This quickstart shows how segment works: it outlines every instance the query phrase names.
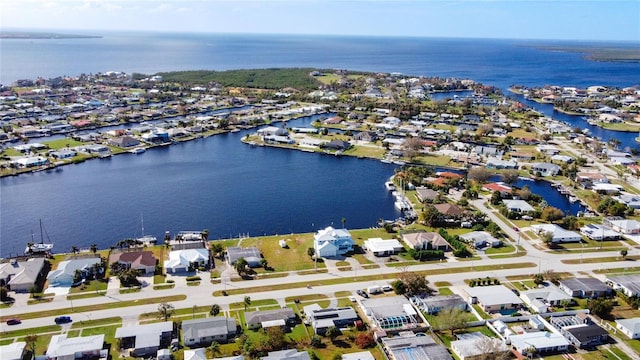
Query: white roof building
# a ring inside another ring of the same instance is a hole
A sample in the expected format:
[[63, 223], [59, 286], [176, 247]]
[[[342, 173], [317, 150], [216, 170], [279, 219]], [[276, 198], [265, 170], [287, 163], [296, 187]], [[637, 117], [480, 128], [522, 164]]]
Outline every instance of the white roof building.
[[303, 351], [299, 351], [296, 349], [286, 349], [288, 350], [275, 351], [269, 352], [267, 356], [259, 358], [262, 360], [310, 360], [309, 352]]
[[183, 272], [187, 271], [191, 263], [196, 263], [205, 265], [209, 263], [209, 253], [207, 249], [199, 248], [195, 249], [175, 250], [170, 252], [169, 259], [164, 262], [164, 266], [167, 272], [175, 273], [176, 272]]
[[484, 342], [491, 346], [490, 349], [495, 353], [505, 353], [509, 351], [509, 347], [504, 344], [503, 341], [497, 338], [491, 338], [479, 332], [475, 332], [473, 333], [461, 334], [456, 341], [452, 341], [450, 345], [453, 352], [457, 355], [460, 360], [464, 360], [473, 359], [484, 354], [486, 354], [485, 351], [489, 350], [489, 347], [484, 347], [480, 344]]
[[63, 334], [52, 336], [46, 352], [46, 358], [53, 360], [73, 360], [80, 357], [92, 355], [99, 356], [104, 344], [104, 334], [98, 335], [82, 337], [67, 338], [67, 334]]
[[486, 312], [497, 312], [505, 310], [514, 310], [520, 307], [523, 301], [509, 289], [503, 285], [494, 285], [490, 286], [481, 286], [468, 288], [466, 291], [471, 298], [471, 303], [479, 303]]
[[559, 305], [562, 301], [567, 300], [567, 301], [572, 299], [572, 297], [562, 290], [553, 284], [549, 284], [549, 285], [542, 287], [521, 292], [520, 296], [528, 306], [538, 313], [546, 313], [548, 310], [548, 306], [552, 306]]
[[362, 351], [360, 352], [344, 354], [342, 356], [342, 360], [375, 360], [375, 358], [370, 351]]
[[395, 254], [403, 250], [404, 248], [398, 240], [394, 239], [384, 240], [380, 238], [371, 238], [364, 241], [364, 248], [376, 256], [381, 256]]
[[553, 352], [558, 352], [567, 350], [570, 344], [568, 340], [563, 335], [558, 334], [545, 331], [543, 332], [534, 332], [512, 335], [509, 338], [513, 347], [523, 355], [527, 355], [527, 350], [535, 347], [537, 355]]
[[26, 342], [22, 341], [18, 341], [20, 342], [15, 342], [5, 345], [0, 346], [0, 358], [4, 360], [22, 360], [23, 358], [26, 346]]
[[524, 200], [503, 200], [503, 202], [508, 210], [511, 211], [521, 213], [534, 211], [534, 208]]
[[74, 279], [76, 270], [87, 271], [95, 264], [101, 264], [101, 259], [98, 257], [93, 257], [89, 258], [82, 258], [62, 261], [58, 265], [57, 269], [48, 273], [47, 279], [51, 286], [71, 286]]
[[557, 243], [576, 242], [580, 242], [582, 239], [581, 235], [577, 232], [566, 230], [559, 226], [554, 224], [539, 224], [537, 225], [531, 225], [531, 227], [536, 234], [542, 235], [548, 233], [552, 234], [552, 242]]
[[625, 335], [631, 339], [640, 339], [640, 316], [635, 318], [627, 319], [620, 319], [616, 320], [616, 328], [623, 332]]
[[353, 250], [354, 242], [348, 230], [344, 229], [335, 229], [330, 226], [322, 230], [319, 230], [314, 236], [314, 249], [316, 250], [316, 254], [321, 257], [334, 257], [340, 255], [344, 255]]

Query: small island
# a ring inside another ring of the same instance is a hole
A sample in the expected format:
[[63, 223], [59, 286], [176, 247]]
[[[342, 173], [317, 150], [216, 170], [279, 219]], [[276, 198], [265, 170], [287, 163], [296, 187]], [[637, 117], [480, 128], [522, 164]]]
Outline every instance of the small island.
[[98, 38], [102, 38], [102, 36], [93, 35], [67, 34], [47, 32], [37, 32], [15, 31], [2, 31], [0, 34], [0, 39], [16, 39], [20, 40], [43, 39], [77, 39]]

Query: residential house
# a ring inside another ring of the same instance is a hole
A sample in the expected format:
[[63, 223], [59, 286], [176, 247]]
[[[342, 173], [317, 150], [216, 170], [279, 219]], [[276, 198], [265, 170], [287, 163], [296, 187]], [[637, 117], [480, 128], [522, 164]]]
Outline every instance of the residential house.
[[593, 184], [600, 183], [609, 183], [608, 178], [603, 174], [599, 172], [578, 172], [576, 175], [576, 180], [580, 185], [581, 187], [586, 188], [590, 188]]
[[272, 326], [279, 326], [286, 329], [286, 328], [295, 326], [297, 319], [296, 315], [290, 307], [286, 307], [280, 309], [245, 312], [245, 319], [247, 327], [254, 330], [261, 328], [266, 328]]
[[247, 262], [248, 266], [253, 268], [261, 266], [260, 263], [262, 259], [261, 253], [259, 249], [255, 247], [251, 247], [243, 248], [239, 246], [233, 247], [227, 247], [226, 251], [227, 253], [227, 259], [230, 265], [234, 265], [241, 257]]
[[558, 154], [557, 155], [553, 155], [551, 158], [552, 161], [568, 164], [572, 163], [574, 160], [574, 158], [566, 155], [562, 155]]
[[[458, 340], [450, 342], [450, 345], [453, 352], [460, 360], [472, 360], [482, 358], [493, 355], [499, 358], [500, 354], [506, 354], [509, 352], [509, 348], [501, 339], [495, 338], [491, 338], [479, 332], [471, 332], [473, 333], [468, 333], [457, 335]], [[489, 354], [488, 351], [492, 351]]]
[[416, 190], [416, 194], [418, 198], [421, 202], [433, 202], [437, 196], [438, 192], [429, 188], [423, 187], [417, 187]]
[[549, 323], [559, 330], [576, 348], [586, 348], [602, 344], [607, 342], [609, 337], [608, 332], [596, 324], [592, 322], [588, 315], [583, 313], [579, 313], [575, 315], [552, 317], [550, 318]]
[[627, 219], [616, 217], [612, 217], [603, 219], [603, 225], [609, 227], [613, 230], [625, 235], [633, 235], [640, 234], [640, 222], [636, 220], [631, 219]]
[[50, 286], [70, 286], [74, 283], [74, 279], [76, 275], [76, 271], [79, 271], [84, 274], [88, 274], [94, 265], [101, 265], [101, 261], [100, 257], [82, 257], [84, 258], [79, 258], [60, 262], [56, 270], [50, 272], [47, 277]]
[[579, 242], [583, 240], [579, 233], [572, 231], [566, 230], [559, 226], [554, 224], [540, 224], [536, 225], [531, 225], [532, 230], [539, 235], [550, 234], [552, 235], [551, 242], [556, 243]]
[[640, 297], [640, 274], [633, 274], [629, 275], [608, 276], [605, 280], [606, 283], [613, 287], [614, 290], [622, 291], [625, 295], [629, 297], [636, 296]]
[[4, 345], [0, 345], [0, 358], [4, 360], [23, 360], [26, 354], [27, 347], [26, 346], [26, 342], [22, 341], [17, 341]]
[[172, 321], [165, 321], [165, 322], [145, 324], [116, 328], [115, 338], [119, 339], [120, 349], [129, 350], [130, 356], [137, 357], [144, 357], [155, 356], [159, 348], [165, 348], [169, 346], [173, 337], [174, 325]]
[[383, 337], [381, 340], [384, 347], [391, 360], [419, 359], [422, 360], [453, 360], [446, 347], [439, 345], [430, 335], [422, 336], [418, 336], [414, 333], [410, 331], [404, 331], [393, 337]]
[[191, 347], [197, 345], [208, 345], [215, 341], [219, 343], [225, 343], [232, 339], [236, 336], [237, 332], [236, 322], [234, 318], [221, 317], [212, 317], [189, 320], [182, 321], [182, 339], [185, 346]]
[[605, 240], [615, 240], [621, 238], [621, 234], [609, 228], [602, 225], [594, 224], [586, 224], [580, 228], [580, 233], [590, 239], [598, 241]]
[[549, 311], [547, 307], [554, 306], [558, 306], [563, 302], [572, 300], [572, 296], [568, 294], [553, 284], [548, 284], [544, 286], [520, 292], [520, 297], [530, 309], [537, 313], [545, 313]]
[[[206, 352], [206, 348], [199, 348], [195, 349], [185, 349], [183, 353], [183, 356], [184, 360], [207, 360]], [[234, 360], [244, 360], [244, 356], [240, 355], [236, 357], [233, 357]], [[224, 358], [227, 359], [229, 358]]]
[[417, 250], [435, 250], [450, 251], [451, 247], [449, 243], [437, 232], [432, 232], [418, 231], [420, 232], [404, 233], [402, 235], [402, 240], [411, 248]]
[[46, 360], [64, 360], [87, 359], [92, 359], [100, 357], [106, 357], [108, 350], [103, 351], [105, 334], [91, 336], [68, 338], [66, 334], [61, 334], [59, 335], [53, 335], [51, 338], [45, 354]]
[[549, 156], [552, 156], [557, 154], [561, 151], [558, 148], [552, 145], [543, 144], [539, 144], [536, 148], [537, 151], [545, 154]]
[[495, 183], [488, 183], [483, 185], [483, 189], [489, 191], [493, 192], [498, 191], [502, 196], [508, 195], [512, 192], [513, 188], [507, 185], [503, 182], [497, 182]]
[[273, 351], [268, 353], [267, 356], [260, 357], [260, 360], [310, 360], [310, 354], [306, 351], [299, 351], [296, 349], [286, 349], [288, 350]]
[[561, 168], [557, 165], [552, 163], [547, 163], [543, 162], [541, 163], [535, 163], [531, 164], [531, 169], [534, 174], [540, 174], [540, 176], [546, 177], [550, 176], [554, 176], [558, 174]]
[[506, 314], [514, 312], [522, 306], [523, 301], [509, 289], [503, 285], [494, 285], [490, 286], [484, 286], [474, 287], [466, 289], [468, 295], [472, 304], [478, 304], [485, 312], [490, 313], [498, 312]]
[[357, 141], [372, 142], [378, 141], [378, 137], [377, 133], [370, 131], [363, 131], [357, 133], [353, 135], [353, 139]]
[[619, 319], [615, 320], [616, 324], [616, 328], [626, 335], [629, 339], [640, 339], [640, 317], [634, 317], [636, 318], [624, 319]]
[[614, 197], [614, 199], [623, 204], [631, 208], [636, 209], [640, 209], [640, 196], [639, 196], [632, 194], [625, 193]]
[[285, 128], [281, 127], [269, 126], [268, 126], [261, 129], [257, 130], [257, 134], [261, 136], [288, 136], [288, 130]]
[[560, 353], [568, 350], [570, 343], [565, 337], [559, 334], [546, 331], [535, 331], [514, 335], [510, 335], [509, 339], [513, 348], [524, 356], [528, 356], [531, 349], [535, 349], [535, 353], [530, 355], [543, 356], [556, 353]]
[[519, 168], [519, 164], [514, 160], [504, 160], [497, 158], [491, 158], [486, 161], [486, 167], [489, 169], [517, 169]]
[[343, 307], [322, 309], [316, 302], [315, 304], [308, 305], [303, 308], [306, 320], [305, 321], [311, 324], [316, 334], [323, 335], [329, 327], [335, 326], [336, 327], [344, 327], [352, 325], [358, 320], [358, 315], [352, 307]]
[[442, 214], [448, 217], [457, 217], [461, 216], [464, 212], [459, 206], [452, 204], [445, 203], [441, 204], [435, 204], [434, 207]]
[[622, 186], [617, 184], [600, 183], [596, 183], [591, 185], [591, 190], [597, 193], [604, 194], [616, 194], [622, 191], [623, 187]]
[[140, 145], [140, 141], [130, 136], [126, 135], [122, 136], [121, 136], [113, 138], [108, 141], [110, 145], [117, 147], [124, 148], [132, 147]]
[[330, 226], [322, 230], [319, 230], [314, 236], [314, 248], [318, 256], [323, 257], [334, 257], [344, 255], [353, 251], [354, 242], [348, 230], [344, 229], [335, 229]]
[[28, 292], [33, 287], [40, 276], [44, 275], [43, 271], [44, 269], [45, 259], [41, 257], [37, 258], [31, 258], [26, 261], [19, 261], [12, 259], [8, 262], [0, 264], [0, 286], [5, 286], [8, 290], [18, 292]]
[[406, 297], [402, 296], [389, 296], [385, 297], [360, 299], [360, 306], [374, 328], [388, 332], [393, 331], [413, 329], [418, 329], [426, 327], [425, 322], [421, 316]]
[[442, 295], [422, 297], [412, 297], [411, 302], [427, 314], [432, 315], [436, 314], [442, 310], [456, 308], [464, 311], [468, 311], [468, 304], [458, 293], [453, 295]]
[[394, 239], [384, 240], [380, 238], [371, 238], [364, 241], [363, 247], [367, 251], [378, 257], [397, 254], [405, 249], [398, 240]]
[[151, 251], [133, 251], [127, 252], [112, 253], [109, 258], [109, 264], [117, 262], [123, 265], [127, 268], [137, 270], [140, 274], [150, 275], [154, 274], [158, 261]]
[[325, 149], [336, 150], [346, 150], [351, 147], [351, 144], [348, 142], [340, 140], [332, 140], [322, 145], [321, 147]]
[[521, 214], [530, 212], [534, 212], [534, 208], [524, 200], [503, 200], [503, 202], [508, 210], [512, 212], [520, 213]]
[[563, 279], [559, 281], [559, 288], [573, 297], [584, 298], [597, 298], [612, 295], [612, 289], [603, 282], [594, 278], [571, 278], [569, 279]]
[[470, 244], [477, 249], [483, 248], [487, 246], [494, 247], [498, 247], [502, 246], [502, 241], [495, 238], [489, 233], [485, 231], [473, 231], [468, 233], [460, 235], [460, 239]]
[[196, 249], [174, 250], [169, 253], [169, 260], [165, 260], [164, 267], [167, 273], [172, 273], [187, 272], [190, 268], [203, 266], [205, 267], [209, 265], [210, 259], [209, 250], [200, 248]]

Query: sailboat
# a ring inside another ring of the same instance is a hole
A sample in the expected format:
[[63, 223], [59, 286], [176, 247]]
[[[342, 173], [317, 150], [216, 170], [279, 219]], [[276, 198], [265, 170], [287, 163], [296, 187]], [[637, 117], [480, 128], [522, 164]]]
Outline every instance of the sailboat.
[[49, 243], [44, 243], [44, 234], [42, 222], [41, 218], [39, 222], [40, 228], [40, 235], [41, 239], [40, 243], [35, 243], [33, 240], [34, 235], [32, 230], [32, 241], [26, 247], [24, 253], [27, 254], [39, 254], [48, 253], [52, 251], [53, 247], [53, 243], [51, 243], [47, 234], [47, 238], [49, 241]]
[[144, 235], [144, 222], [142, 214], [141, 215], [141, 228], [142, 234], [141, 232], [141, 237], [137, 238], [136, 241], [139, 242], [144, 245], [148, 246], [155, 245], [157, 241], [156, 237], [152, 235]]

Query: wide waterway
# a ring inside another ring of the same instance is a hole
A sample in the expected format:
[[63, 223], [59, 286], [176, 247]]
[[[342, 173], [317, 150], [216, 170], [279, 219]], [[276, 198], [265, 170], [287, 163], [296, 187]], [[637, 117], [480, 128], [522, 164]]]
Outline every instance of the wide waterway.
[[[34, 231], [36, 242], [40, 237], [37, 219], [42, 219], [46, 231], [54, 245], [55, 252], [68, 252], [74, 244], [84, 248], [94, 243], [104, 249], [122, 239], [141, 236], [141, 216], [144, 220], [145, 233], [154, 235], [161, 239], [165, 231], [200, 230], [209, 229], [211, 239], [237, 237], [241, 234], [253, 236], [265, 234], [283, 234], [314, 231], [329, 225], [342, 226], [341, 219], [346, 218], [346, 227], [357, 228], [375, 226], [378, 218], [391, 219], [399, 216], [394, 207], [393, 198], [382, 185], [394, 173], [394, 165], [372, 160], [333, 156], [274, 148], [248, 146], [239, 141], [247, 132], [241, 131], [149, 150], [142, 155], [124, 154], [105, 160], [91, 160], [81, 164], [65, 166], [61, 172], [37, 173], [1, 179], [1, 256], [5, 257], [21, 253]], [[287, 126], [303, 126], [312, 122], [312, 117], [289, 122]]]

